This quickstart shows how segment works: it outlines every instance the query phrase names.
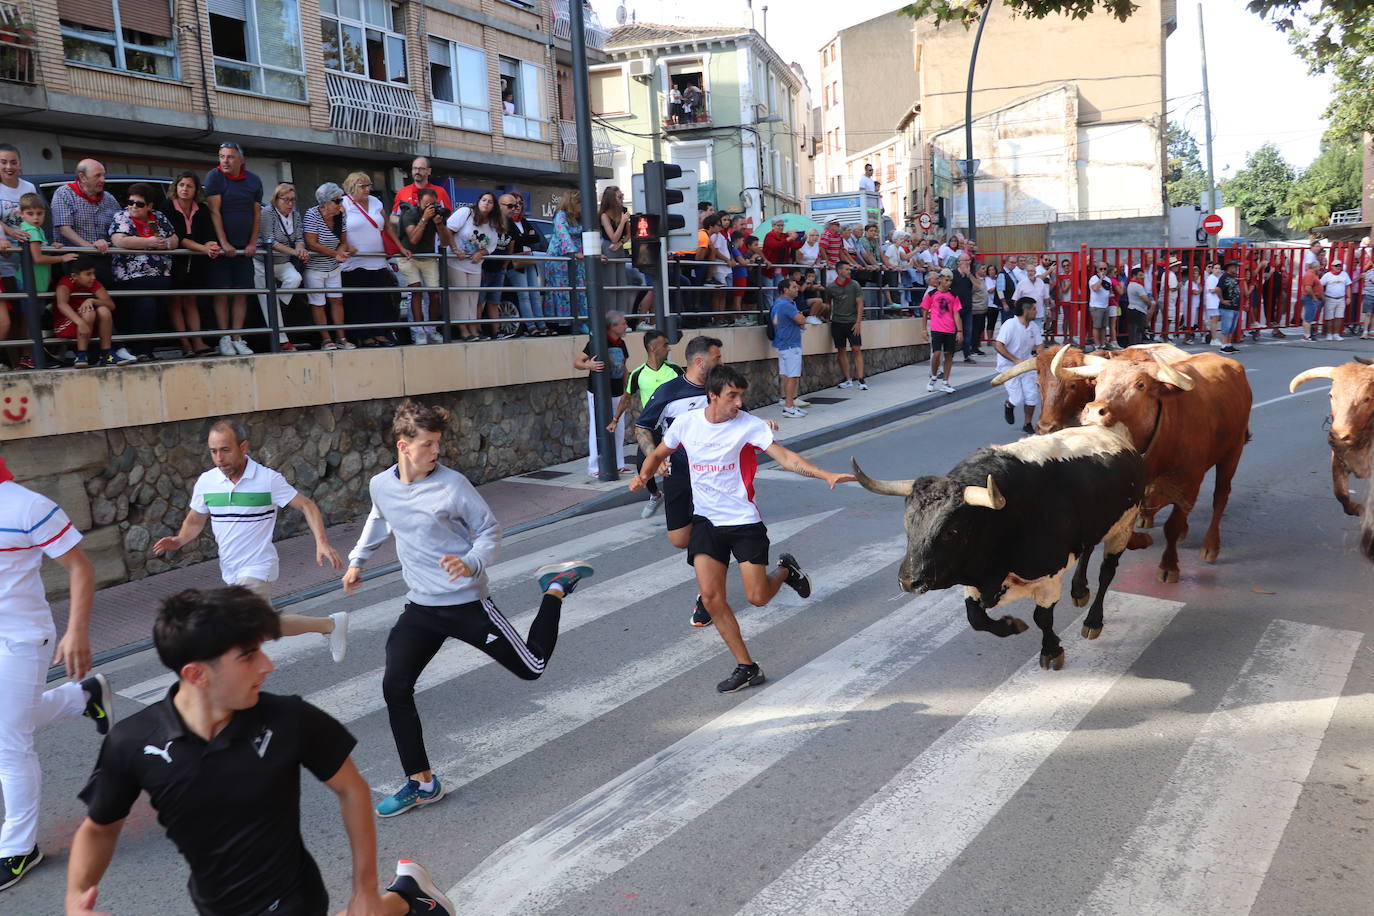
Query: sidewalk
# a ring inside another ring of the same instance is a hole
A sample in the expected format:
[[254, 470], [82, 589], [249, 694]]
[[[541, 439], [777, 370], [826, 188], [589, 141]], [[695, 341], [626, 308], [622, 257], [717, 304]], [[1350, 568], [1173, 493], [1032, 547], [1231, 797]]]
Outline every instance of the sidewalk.
[[[977, 365], [963, 365], [957, 356], [952, 376], [957, 389], [955, 394], [927, 394], [928, 363], [907, 366], [870, 377], [870, 390], [829, 388], [804, 395], [813, 404], [805, 418], [784, 418], [777, 403], [752, 411], [779, 424], [778, 440], [795, 450], [808, 449], [991, 390], [987, 382], [995, 373], [995, 356], [980, 357]], [[604, 482], [587, 475], [585, 457], [572, 461], [485, 484], [478, 488], [508, 535], [572, 516], [641, 501], [646, 497], [628, 492], [625, 480]], [[185, 588], [221, 585], [217, 560], [211, 560], [100, 590], [95, 598], [91, 627], [92, 651], [98, 662], [148, 645], [156, 607], [161, 598]], [[277, 606], [286, 606], [336, 587], [341, 573], [315, 564], [312, 536], [304, 535], [275, 542], [280, 556], [280, 575], [275, 588]], [[328, 528], [331, 543], [343, 556], [353, 546], [364, 522], [360, 519]], [[367, 571], [371, 576], [383, 575], [395, 560], [394, 541], [389, 541], [369, 560]], [[67, 603], [52, 603], [59, 634], [66, 625]], [[626, 460], [632, 460], [634, 446], [628, 446]]]

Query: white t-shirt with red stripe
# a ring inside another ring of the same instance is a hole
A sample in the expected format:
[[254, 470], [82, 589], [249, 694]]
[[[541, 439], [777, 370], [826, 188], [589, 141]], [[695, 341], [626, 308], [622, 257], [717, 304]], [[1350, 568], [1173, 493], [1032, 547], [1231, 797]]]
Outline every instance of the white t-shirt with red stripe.
[[51, 500], [10, 480], [6, 480], [0, 484], [0, 638], [14, 642], [41, 645], [55, 638], [55, 626], [40, 577], [40, 568], [43, 555], [57, 559], [76, 546], [82, 538], [64, 511]]
[[742, 411], [732, 420], [719, 423], [710, 423], [703, 408], [683, 413], [664, 432], [664, 442], [671, 448], [683, 448], [690, 471], [694, 512], [718, 526], [742, 525], [761, 522], [761, 516], [754, 502], [754, 478], [757, 467], [757, 452], [768, 449], [774, 442], [773, 432], [763, 420]]

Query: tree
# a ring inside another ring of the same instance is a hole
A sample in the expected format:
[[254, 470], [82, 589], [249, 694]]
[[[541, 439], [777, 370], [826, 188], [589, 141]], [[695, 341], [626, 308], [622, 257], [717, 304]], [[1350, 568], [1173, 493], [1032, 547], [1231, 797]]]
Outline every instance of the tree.
[[1290, 215], [1289, 226], [1302, 232], [1321, 225], [1328, 225], [1331, 212], [1359, 207], [1361, 202], [1361, 150], [1356, 144], [1328, 136], [1319, 155], [1293, 184], [1282, 210]]
[[[1370, 16], [1370, 0], [1321, 0], [1314, 10], [1310, 0], [1248, 0], [1247, 9], [1272, 22], [1276, 28], [1288, 34], [1294, 48], [1314, 73], [1331, 71], [1335, 78], [1335, 93], [1326, 114], [1345, 136], [1358, 137], [1362, 132], [1374, 131], [1374, 93], [1368, 89], [1374, 82], [1374, 16]], [[1035, 19], [1057, 14], [1082, 19], [1095, 12], [1107, 13], [1124, 22], [1140, 7], [1132, 0], [995, 0], [1020, 14]], [[984, 8], [994, 0], [915, 0], [900, 11], [917, 19], [932, 17], [937, 23], [956, 22], [968, 26], [977, 22]]]
[[1286, 162], [1275, 144], [1270, 141], [1248, 155], [1244, 168], [1222, 186], [1223, 197], [1227, 204], [1238, 207], [1244, 219], [1251, 224], [1274, 217], [1283, 211], [1284, 205], [1292, 190], [1296, 176], [1293, 167]]
[[1169, 123], [1167, 132], [1168, 164], [1166, 183], [1168, 200], [1172, 206], [1189, 205], [1201, 205], [1208, 188], [1206, 173], [1201, 163], [1197, 141], [1187, 129], [1176, 123]]

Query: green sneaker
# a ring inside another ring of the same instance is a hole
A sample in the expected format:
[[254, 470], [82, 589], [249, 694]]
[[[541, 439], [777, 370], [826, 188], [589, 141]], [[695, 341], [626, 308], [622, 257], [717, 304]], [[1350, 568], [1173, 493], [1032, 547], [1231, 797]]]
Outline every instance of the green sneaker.
[[0, 859], [0, 890], [6, 889], [17, 883], [30, 871], [43, 860], [43, 855], [36, 845], [30, 853], [23, 855], [7, 857]]
[[114, 720], [113, 707], [113, 690], [104, 674], [96, 674], [82, 681], [80, 685], [87, 695], [87, 702], [83, 715], [94, 720], [98, 734], [103, 736], [107, 734]]
[[567, 561], [542, 566], [535, 570], [541, 592], [547, 591], [552, 584], [557, 583], [561, 586], [565, 596], [572, 593], [581, 579], [594, 575], [594, 569], [584, 561]]
[[405, 785], [393, 795], [385, 799], [376, 806], [376, 812], [379, 817], [391, 817], [400, 815], [416, 807], [427, 805], [438, 801], [444, 797], [445, 789], [436, 774], [434, 778], [434, 789], [428, 793], [422, 790], [419, 782], [413, 779], [408, 779]]

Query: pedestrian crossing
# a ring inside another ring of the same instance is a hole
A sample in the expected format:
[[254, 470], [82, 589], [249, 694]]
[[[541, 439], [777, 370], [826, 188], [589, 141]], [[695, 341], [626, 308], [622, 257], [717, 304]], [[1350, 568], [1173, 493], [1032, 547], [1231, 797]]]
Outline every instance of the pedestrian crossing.
[[[596, 775], [565, 795], [556, 767], [540, 778], [537, 802], [523, 801], [502, 818], [456, 872], [443, 859], [426, 861], [465, 914], [700, 911], [745, 914], [889, 914], [936, 911], [923, 903], [939, 883], [963, 879], [956, 862], [1015, 841], [1002, 831], [1027, 817], [1025, 790], [1046, 769], [1067, 764], [1063, 755], [1086, 721], [1140, 674], [1137, 667], [1191, 611], [1185, 603], [1123, 592], [1108, 595], [1103, 638], [1082, 642], [1063, 602], [1057, 630], [1066, 636], [1069, 664], [1060, 673], [1039, 670], [1036, 632], [1004, 641], [970, 632], [957, 589], [914, 597], [898, 592], [893, 568], [906, 551], [904, 539], [869, 532], [806, 564], [815, 588], [809, 601], [785, 590], [765, 608], [742, 608], [736, 574], [730, 579], [743, 634], [752, 647], [811, 626], [832, 607], [858, 605], [858, 625], [805, 645], [796, 665], [773, 667], [761, 652], [768, 684], [735, 697], [716, 697], [712, 677], [695, 672], [688, 685], [709, 712], [660, 740], [638, 735], [635, 756], [609, 767], [583, 761]], [[1126, 832], [1111, 842], [1076, 896], [1052, 901], [993, 902], [972, 885], [969, 912], [1077, 912], [1081, 915], [1252, 913], [1352, 672], [1363, 634], [1276, 618], [1255, 630], [1230, 667], [1196, 674], [1220, 679], [1215, 702], [1176, 753], [1149, 747], [1143, 731], [1121, 736], [1168, 761]], [[636, 519], [554, 539], [498, 563], [488, 572], [499, 604], [531, 606], [529, 578], [539, 564], [576, 555], [606, 564], [565, 603], [557, 667], [580, 637], [643, 605], [682, 619], [678, 628], [649, 638], [632, 657], [603, 660], [521, 688], [519, 699], [498, 709], [468, 709], [426, 734], [433, 767], [456, 797], [402, 819], [405, 829], [462, 833], [502, 791], [484, 783], [508, 767], [533, 767], [562, 743], [646, 702], [676, 674], [727, 666], [719, 636], [686, 627], [693, 573], [681, 553], [665, 545], [662, 527]], [[855, 790], [813, 800], [822, 817], [768, 828], [790, 833], [767, 857], [728, 863], [739, 872], [700, 889], [702, 900], [648, 900], [645, 875], [670, 866], [690, 872], [682, 851], [703, 848], [704, 824], [717, 822], [749, 791], [768, 793], [761, 807], [786, 801], [786, 784], [761, 787], [768, 774], [812, 753], [863, 709], [883, 709], [892, 693], [918, 683], [937, 691], [950, 666], [980, 669], [959, 686], [968, 701], [938, 706], [948, 720], [910, 747], [886, 748], [893, 765]], [[400, 787], [384, 713], [380, 666], [359, 670], [351, 657], [336, 682], [315, 680], [302, 695], [366, 736], [354, 757], [378, 796]], [[466, 693], [466, 680], [492, 664], [485, 656], [453, 642], [436, 656], [416, 690], [447, 703]], [[775, 552], [794, 540], [831, 541], [842, 509], [830, 509], [769, 522]], [[382, 640], [405, 599], [387, 597], [353, 613], [353, 640]], [[282, 675], [321, 650], [317, 642], [298, 636], [270, 649]], [[1131, 787], [1111, 785], [1111, 772], [1094, 772], [1078, 802], [1087, 811]], [[160, 675], [134, 683], [120, 694], [146, 704], [160, 698], [170, 680]], [[1150, 693], [1159, 713], [1170, 713], [1192, 692], [1181, 686]], [[655, 558], [624, 571], [623, 557], [651, 546]], [[534, 615], [530, 611], [509, 616], [522, 633]], [[624, 902], [643, 892], [643, 909]], [[346, 878], [325, 872], [332, 889]]]

